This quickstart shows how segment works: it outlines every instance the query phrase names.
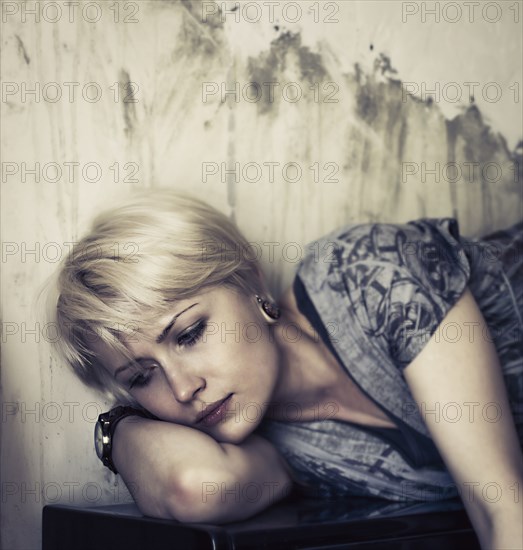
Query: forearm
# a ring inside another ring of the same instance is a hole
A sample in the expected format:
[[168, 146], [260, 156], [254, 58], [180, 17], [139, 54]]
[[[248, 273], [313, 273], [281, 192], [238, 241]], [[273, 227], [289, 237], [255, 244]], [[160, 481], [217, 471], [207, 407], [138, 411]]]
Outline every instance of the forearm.
[[250, 436], [241, 445], [221, 444], [203, 432], [181, 425], [129, 416], [120, 422], [114, 436], [113, 460], [141, 511], [150, 516], [189, 522], [196, 521], [218, 523], [243, 519], [260, 511], [283, 496], [290, 479], [277, 452], [270, 443], [257, 436]]
[[192, 469], [198, 469], [206, 461], [212, 461], [215, 465], [215, 473], [217, 477], [221, 474], [220, 467], [223, 461], [224, 452], [220, 445], [208, 435], [185, 426], [131, 416], [120, 421], [114, 435], [112, 454], [114, 463], [141, 511], [145, 514], [153, 517], [183, 519], [176, 517], [173, 513], [189, 504], [190, 496], [183, 490], [187, 485], [186, 481], [192, 474]]
[[519, 550], [523, 549], [523, 513], [521, 501], [516, 502], [518, 503], [513, 503], [509, 509], [504, 510], [500, 510], [500, 514], [492, 519], [492, 527], [488, 537], [482, 545], [485, 550]]
[[478, 537], [483, 550], [523, 550], [523, 510], [520, 497], [521, 479], [509, 484], [490, 482], [488, 487], [484, 487], [484, 491], [477, 491], [476, 498], [472, 499], [472, 492], [468, 491], [468, 498], [463, 498], [467, 511]]
[[292, 487], [292, 480], [288, 466], [271, 443], [256, 435], [251, 435], [239, 445], [226, 443], [221, 444], [226, 456], [225, 476], [221, 481], [213, 481], [212, 477], [213, 473], [212, 468], [207, 473], [204, 469], [197, 473], [193, 486], [198, 496], [198, 501], [193, 512], [197, 518], [216, 523], [222, 523], [243, 520], [261, 511], [286, 496]]
[[[471, 521], [485, 550], [496, 548], [522, 548], [521, 483], [523, 479], [523, 457], [511, 410], [500, 361], [486, 322], [468, 288], [443, 320], [442, 325], [464, 326], [477, 324], [480, 333], [489, 336], [480, 338], [460, 338], [455, 341], [440, 340], [433, 335], [423, 349], [404, 371], [405, 378], [416, 401], [422, 410], [431, 411], [448, 406], [459, 415], [441, 418], [428, 413], [423, 417], [434, 441], [459, 490]], [[467, 408], [472, 405], [483, 414], [476, 414]], [[493, 407], [497, 412], [492, 415]]]

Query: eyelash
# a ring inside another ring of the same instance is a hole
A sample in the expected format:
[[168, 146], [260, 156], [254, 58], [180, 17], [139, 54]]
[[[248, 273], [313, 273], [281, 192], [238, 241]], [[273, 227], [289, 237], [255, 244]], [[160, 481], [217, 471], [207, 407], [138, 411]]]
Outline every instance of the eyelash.
[[[178, 345], [191, 347], [197, 343], [201, 338], [206, 327], [206, 323], [203, 321], [199, 321], [197, 325], [191, 330], [178, 337], [177, 341]], [[129, 385], [129, 389], [136, 387], [142, 387], [148, 384], [152, 374], [137, 373], [131, 380]], [[155, 367], [150, 367], [147, 371], [152, 371]]]
[[[133, 388], [134, 387], [142, 387], [147, 385], [150, 379], [151, 375], [151, 374], [144, 375], [143, 373], [138, 373], [130, 380], [129, 389], [129, 390]], [[148, 370], [151, 370], [156, 367], [152, 367]]]
[[195, 327], [191, 330], [178, 337], [178, 344], [184, 346], [192, 346], [197, 343], [197, 341], [201, 338], [206, 327], [206, 323], [203, 321], [199, 321]]

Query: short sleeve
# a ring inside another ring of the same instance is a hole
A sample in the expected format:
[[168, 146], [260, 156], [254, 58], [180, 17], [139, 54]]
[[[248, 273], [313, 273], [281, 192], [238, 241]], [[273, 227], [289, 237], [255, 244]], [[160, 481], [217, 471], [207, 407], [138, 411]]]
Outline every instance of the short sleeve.
[[362, 224], [339, 236], [350, 247], [346, 250], [344, 275], [359, 322], [372, 344], [382, 346], [398, 368], [402, 371], [419, 354], [441, 323], [447, 313], [459, 299], [465, 290], [470, 277], [470, 264], [460, 240], [458, 221], [453, 218], [423, 218], [403, 224]]

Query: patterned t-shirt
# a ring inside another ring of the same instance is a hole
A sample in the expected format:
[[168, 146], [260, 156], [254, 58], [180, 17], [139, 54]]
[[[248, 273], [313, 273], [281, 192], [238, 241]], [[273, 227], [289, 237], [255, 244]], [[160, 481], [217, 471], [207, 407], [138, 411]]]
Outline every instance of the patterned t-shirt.
[[[359, 425], [360, 429], [364, 429], [379, 436], [384, 439], [402, 454], [403, 458], [414, 467], [419, 467], [431, 465], [441, 465], [442, 459], [437, 448], [431, 439], [414, 430], [399, 418], [393, 419], [399, 429], [389, 428], [382, 428]], [[306, 290], [300, 278], [296, 276], [293, 285], [293, 289], [299, 309], [308, 319], [316, 333], [320, 337], [341, 364], [339, 357], [319, 316], [307, 294]], [[350, 376], [350, 369], [344, 364], [347, 375]], [[374, 403], [379, 407], [380, 403]]]
[[[373, 430], [342, 421], [283, 422], [265, 419], [257, 431], [275, 444], [292, 468], [295, 480], [307, 492], [322, 496], [354, 494], [379, 496], [395, 500], [428, 500], [456, 496], [457, 492], [453, 482], [430, 439], [430, 435], [403, 376], [403, 370], [420, 352], [432, 336], [446, 339], [491, 337], [496, 347], [509, 393], [510, 402], [520, 437], [523, 442], [523, 352], [521, 343], [523, 302], [523, 223], [481, 239], [467, 239], [460, 236], [458, 222], [452, 218], [422, 218], [403, 224], [369, 223], [345, 226], [310, 244], [310, 252], [298, 266], [294, 288], [303, 290], [312, 309], [303, 302], [298, 306], [317, 313], [316, 326], [323, 327], [335, 355], [359, 387], [400, 426], [400, 431]], [[466, 335], [463, 328], [441, 322], [468, 286], [488, 324], [490, 334], [478, 334], [471, 325]]]

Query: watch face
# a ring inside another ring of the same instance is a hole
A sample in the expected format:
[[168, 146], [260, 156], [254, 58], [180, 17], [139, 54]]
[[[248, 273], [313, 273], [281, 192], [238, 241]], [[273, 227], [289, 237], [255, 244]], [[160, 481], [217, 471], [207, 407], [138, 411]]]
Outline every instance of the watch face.
[[98, 421], [95, 426], [94, 442], [97, 455], [101, 459], [103, 455], [103, 437], [102, 426], [101, 422]]

